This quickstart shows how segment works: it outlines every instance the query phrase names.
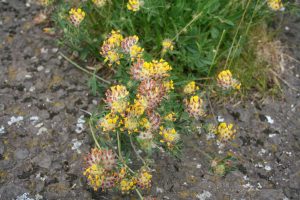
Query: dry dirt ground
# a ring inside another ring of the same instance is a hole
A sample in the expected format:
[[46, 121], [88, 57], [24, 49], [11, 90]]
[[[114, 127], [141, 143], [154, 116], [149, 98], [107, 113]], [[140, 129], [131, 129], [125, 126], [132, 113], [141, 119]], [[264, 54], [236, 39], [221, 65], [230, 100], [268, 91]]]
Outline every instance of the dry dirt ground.
[[[99, 100], [90, 94], [87, 84], [88, 77], [84, 75], [61, 58], [58, 53], [60, 49], [55, 45], [54, 38], [44, 34], [41, 26], [33, 26], [32, 19], [42, 8], [23, 0], [0, 0], [0, 200], [32, 200], [45, 199], [49, 200], [116, 199], [134, 199], [134, 196], [126, 197], [110, 192], [106, 193], [94, 192], [87, 186], [86, 181], [82, 175], [82, 156], [88, 151], [92, 144], [87, 127], [84, 123], [85, 114], [79, 109], [92, 110]], [[238, 125], [239, 129], [238, 136], [232, 145], [221, 149], [203, 133], [194, 133], [193, 136], [184, 137], [185, 146], [181, 159], [174, 159], [167, 156], [157, 156], [152, 190], [146, 192], [160, 199], [168, 199], [172, 200], [183, 199], [208, 199], [236, 199], [275, 200], [300, 199], [300, 79], [300, 62], [285, 58], [283, 69], [279, 74], [290, 86], [282, 82], [284, 93], [283, 98], [279, 100], [268, 98], [261, 102], [247, 102], [234, 106], [230, 105], [214, 108], [216, 115]], [[300, 18], [286, 17], [282, 29], [281, 39], [286, 48], [285, 53], [300, 61]], [[230, 149], [239, 160], [237, 169], [223, 177], [213, 175], [210, 171], [210, 160], [202, 153], [207, 151], [210, 156], [220, 156]]]

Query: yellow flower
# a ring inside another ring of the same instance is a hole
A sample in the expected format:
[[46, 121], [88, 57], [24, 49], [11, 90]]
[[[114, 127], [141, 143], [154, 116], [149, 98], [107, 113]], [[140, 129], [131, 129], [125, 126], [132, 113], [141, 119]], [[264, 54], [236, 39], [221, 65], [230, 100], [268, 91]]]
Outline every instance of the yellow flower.
[[235, 138], [236, 131], [233, 127], [233, 124], [228, 124], [224, 122], [222, 124], [221, 122], [217, 128], [217, 132], [216, 133], [221, 141], [225, 141], [225, 142]]
[[74, 26], [78, 27], [85, 17], [86, 14], [85, 13], [82, 9], [78, 8], [77, 9], [73, 8], [69, 11], [69, 15], [70, 15], [69, 17], [70, 21]]
[[225, 89], [231, 89], [231, 88], [239, 90], [241, 86], [241, 83], [232, 77], [232, 72], [231, 74], [230, 70], [224, 70], [219, 73], [217, 77], [217, 81], [219, 86]]
[[98, 7], [103, 7], [107, 2], [107, 0], [92, 0], [93, 3]]
[[151, 128], [151, 124], [147, 118], [142, 118], [140, 121], [140, 126], [146, 129], [147, 130]]
[[159, 133], [162, 137], [163, 138], [159, 141], [162, 143], [167, 143], [167, 146], [171, 148], [172, 147], [177, 143], [180, 137], [179, 135], [174, 128], [169, 128], [165, 129], [162, 125], [160, 128], [160, 132]]
[[85, 158], [87, 166], [82, 174], [87, 177], [90, 186], [94, 188], [94, 190], [98, 190], [100, 187], [103, 190], [114, 187], [118, 177], [116, 173], [114, 172], [114, 168], [116, 164], [116, 156], [113, 152], [112, 150], [104, 149], [99, 149], [95, 148], [91, 150], [91, 151]]
[[272, 10], [276, 11], [280, 10], [284, 10], [284, 6], [283, 5], [282, 0], [268, 0], [268, 5]]
[[172, 40], [168, 39], [164, 39], [166, 40], [163, 40], [162, 45], [163, 47], [162, 52], [165, 53], [170, 50], [171, 51], [173, 51], [174, 47]]
[[90, 166], [83, 172], [83, 175], [87, 177], [88, 181], [90, 186], [96, 191], [101, 187], [103, 179], [104, 179], [103, 175], [104, 173], [104, 169], [95, 164], [94, 164]]
[[103, 43], [100, 53], [105, 59], [104, 61], [107, 62], [109, 62], [109, 66], [110, 66], [115, 63], [119, 65], [120, 64], [120, 60], [123, 56], [123, 54], [119, 52], [119, 49], [118, 49], [121, 45], [122, 39], [123, 41], [123, 37], [120, 33], [120, 31], [116, 31], [112, 30], [108, 37]]
[[200, 90], [199, 89], [198, 85], [197, 87], [195, 81], [192, 81], [190, 82], [185, 86], [183, 90], [184, 94], [193, 94], [196, 90]]
[[141, 3], [139, 0], [129, 0], [127, 4], [128, 11], [129, 10], [130, 10], [134, 12], [138, 11], [140, 9]]
[[203, 117], [207, 114], [205, 114], [203, 101], [199, 96], [195, 95], [195, 96], [190, 97], [190, 99], [185, 99], [185, 103], [187, 112], [193, 117], [197, 119], [201, 118], [199, 117]]
[[138, 58], [141, 58], [142, 56], [142, 52], [143, 54], [144, 49], [137, 45], [133, 45], [130, 49], [130, 56], [132, 60], [133, 61]]
[[127, 117], [125, 117], [123, 121], [125, 129], [127, 129], [129, 135], [130, 134], [134, 132], [138, 132], [139, 125], [138, 118], [129, 116]]
[[151, 186], [151, 182], [152, 176], [147, 170], [143, 169], [142, 169], [138, 175], [137, 180], [137, 186], [143, 189], [148, 188], [152, 187]]
[[112, 30], [109, 36], [105, 42], [113, 46], [114, 47], [118, 47], [120, 46], [123, 39], [123, 37], [118, 29], [117, 31], [113, 30]]
[[115, 131], [115, 128], [119, 127], [118, 126], [119, 121], [119, 117], [118, 116], [111, 113], [108, 114], [104, 117], [100, 119], [97, 128], [101, 127], [102, 128], [104, 132]]
[[164, 83], [164, 87], [166, 88], [166, 92], [167, 90], [168, 92], [174, 89], [174, 85], [173, 80], [169, 80], [171, 81], [165, 81]]
[[130, 53], [130, 51], [131, 47], [137, 44], [139, 40], [138, 36], [134, 35], [135, 36], [130, 36], [123, 39], [121, 43], [122, 50], [126, 53]]
[[136, 179], [134, 178], [130, 178], [132, 179], [122, 179], [120, 183], [120, 188], [123, 194], [124, 193], [128, 193], [130, 191], [135, 189], [136, 183]]
[[107, 91], [105, 95], [106, 95], [106, 97], [105, 101], [111, 109], [112, 112], [115, 113], [123, 113], [126, 109], [128, 105], [128, 97], [129, 93], [124, 85], [116, 85], [114, 86], [113, 86], [108, 90]]
[[176, 114], [173, 112], [172, 112], [168, 114], [164, 117], [164, 120], [169, 121], [176, 121]]

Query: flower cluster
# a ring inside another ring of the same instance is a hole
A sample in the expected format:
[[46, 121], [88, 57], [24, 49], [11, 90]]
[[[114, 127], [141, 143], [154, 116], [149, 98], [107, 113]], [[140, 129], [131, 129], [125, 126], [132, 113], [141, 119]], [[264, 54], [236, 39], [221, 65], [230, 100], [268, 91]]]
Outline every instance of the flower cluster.
[[284, 6], [283, 5], [282, 0], [268, 0], [267, 3], [268, 1], [268, 5], [272, 10], [277, 11], [279, 10], [282, 11], [284, 10]]
[[120, 33], [120, 31], [114, 31], [114, 29], [111, 33], [103, 43], [100, 53], [105, 59], [105, 62], [109, 62], [109, 66], [113, 65], [115, 62], [118, 66], [120, 63], [120, 59], [124, 57], [126, 55], [130, 56], [132, 62], [133, 61], [142, 57], [144, 50], [143, 48], [142, 48], [137, 44], [139, 40], [138, 36], [131, 36], [124, 38], [123, 37]]
[[232, 72], [231, 74], [230, 70], [226, 70], [222, 71], [218, 74], [217, 79], [218, 84], [221, 88], [228, 89], [235, 89], [239, 90], [241, 86], [241, 83], [237, 80], [232, 77]]
[[90, 153], [86, 158], [87, 167], [86, 168], [83, 174], [87, 177], [90, 186], [94, 188], [94, 190], [98, 190], [100, 187], [103, 190], [111, 188], [115, 186], [115, 184], [119, 177], [117, 171], [115, 170], [116, 164], [116, 155], [110, 150], [103, 149], [103, 150], [96, 149], [92, 149]]
[[114, 31], [113, 29], [109, 35], [105, 41], [104, 41], [102, 46], [101, 49], [100, 54], [105, 58], [105, 62], [109, 61], [109, 66], [110, 66], [115, 63], [118, 64], [120, 64], [120, 59], [122, 58], [122, 54], [119, 53], [118, 50], [121, 45], [121, 41], [123, 40], [123, 36], [120, 33], [120, 31]]
[[195, 81], [192, 81], [190, 82], [186, 85], [185, 86], [183, 90], [183, 93], [186, 94], [192, 94], [196, 92], [196, 91], [200, 89], [199, 88], [196, 84]]
[[196, 119], [200, 119], [202, 117], [206, 116], [205, 107], [203, 101], [198, 95], [193, 95], [195, 96], [191, 96], [189, 99], [185, 99], [184, 103], [185, 101], [186, 110], [190, 115], [190, 116], [195, 118]]
[[140, 11], [139, 10], [142, 3], [140, 0], [129, 0], [127, 4], [127, 9], [134, 12]]
[[161, 59], [159, 61], [157, 60], [153, 60], [150, 62], [146, 62], [142, 59], [138, 59], [133, 65], [131, 69], [131, 73], [134, 79], [137, 80], [143, 81], [144, 80], [155, 79], [155, 80], [164, 78], [169, 77], [169, 73], [172, 69], [172, 68], [165, 60]]
[[220, 141], [225, 142], [229, 141], [230, 140], [235, 138], [236, 131], [233, 127], [233, 124], [228, 124], [224, 122], [223, 122], [219, 124], [217, 128], [216, 133], [217, 134]]
[[76, 8], [78, 9], [72, 8], [69, 12], [69, 19], [72, 24], [76, 27], [78, 27], [84, 19], [86, 14], [81, 8]]
[[152, 175], [143, 167], [138, 171], [140, 172], [133, 174], [127, 173], [126, 167], [122, 167], [118, 168], [117, 165], [116, 155], [111, 150], [103, 149], [102, 150], [94, 148], [85, 158], [86, 162], [86, 167], [83, 173], [87, 178], [89, 184], [96, 192], [100, 188], [103, 190], [109, 189], [115, 187], [119, 188], [123, 193], [127, 193], [132, 190], [138, 187], [142, 189], [149, 188], [151, 184]]
[[[153, 60], [149, 62], [144, 60], [142, 53], [138, 53], [142, 48], [137, 45], [139, 38], [136, 36], [131, 36], [123, 38], [119, 31], [112, 31], [111, 35], [105, 40], [100, 53], [109, 60], [108, 55], [113, 52], [119, 55], [122, 54], [126, 58], [133, 61], [130, 67], [130, 75], [137, 83], [136, 91], [131, 92], [135, 94], [135, 98], [129, 99], [130, 93], [124, 85], [117, 85], [113, 86], [107, 90], [105, 101], [110, 112], [99, 120], [97, 128], [101, 128], [105, 132], [113, 132], [117, 131], [121, 132], [125, 132], [129, 134], [138, 134], [137, 140], [142, 147], [149, 149], [156, 146], [154, 141], [158, 137], [169, 147], [174, 146], [178, 140], [179, 136], [174, 129], [172, 124], [175, 120], [175, 113], [168, 113], [163, 119], [157, 111], [163, 100], [167, 99], [169, 94], [174, 88], [173, 81], [169, 79], [172, 68], [169, 63], [162, 59], [158, 60]], [[165, 121], [168, 125], [167, 129], [158, 131], [159, 128]], [[112, 64], [112, 59], [108, 61]]]
[[160, 127], [160, 131], [159, 133], [162, 137], [163, 138], [159, 141], [162, 143], [166, 143], [169, 148], [172, 148], [178, 141], [180, 137], [179, 135], [174, 128], [165, 128], [162, 126]]
[[107, 2], [107, 0], [92, 0], [93, 3], [98, 7], [99, 7], [99, 8], [104, 6]]
[[162, 47], [162, 53], [164, 54], [169, 51], [173, 51], [174, 50], [174, 46], [172, 40], [168, 39], [164, 39], [166, 40], [163, 40], [162, 45], [163, 49]]
[[128, 103], [128, 97], [129, 93], [124, 85], [117, 85], [116, 86], [112, 86], [106, 93], [106, 97], [105, 101], [108, 105], [111, 110], [112, 113], [124, 113], [127, 107]]

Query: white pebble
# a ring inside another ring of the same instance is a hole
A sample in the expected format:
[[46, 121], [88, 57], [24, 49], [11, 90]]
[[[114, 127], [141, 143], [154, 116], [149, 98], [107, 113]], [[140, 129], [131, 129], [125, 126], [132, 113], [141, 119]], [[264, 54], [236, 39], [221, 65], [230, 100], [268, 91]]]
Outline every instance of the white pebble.
[[79, 155], [81, 153], [80, 149], [79, 149], [82, 144], [82, 141], [78, 141], [77, 139], [73, 139], [72, 142], [73, 143], [72, 150], [76, 150]]
[[1, 126], [0, 129], [0, 135], [5, 133], [5, 129], [4, 126]]
[[196, 197], [197, 198], [200, 200], [205, 200], [211, 197], [213, 195], [208, 191], [204, 190], [201, 194], [197, 194]]
[[40, 135], [47, 132], [48, 131], [47, 128], [43, 127], [41, 127], [38, 131], [37, 135]]
[[18, 116], [16, 117], [12, 116], [10, 120], [9, 122], [8, 120], [8, 125], [11, 125], [18, 122], [22, 121], [24, 119], [23, 116]]
[[268, 123], [273, 124], [274, 122], [274, 121], [270, 116], [266, 115], [266, 116]]

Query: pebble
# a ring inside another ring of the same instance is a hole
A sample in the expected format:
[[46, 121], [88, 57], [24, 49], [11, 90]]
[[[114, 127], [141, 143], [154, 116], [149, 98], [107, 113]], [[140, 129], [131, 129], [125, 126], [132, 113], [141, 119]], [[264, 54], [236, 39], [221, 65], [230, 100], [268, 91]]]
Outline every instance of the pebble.
[[268, 165], [267, 165], [263, 168], [267, 171], [271, 171], [273, 169]]
[[6, 131], [5, 130], [4, 126], [1, 126], [0, 129], [0, 136], [4, 134], [5, 134]]
[[77, 140], [78, 139], [73, 139], [72, 142], [73, 143], [72, 150], [76, 150], [79, 155], [81, 153], [80, 149], [79, 149], [82, 144], [82, 142]]
[[44, 70], [44, 66], [41, 65], [37, 67], [37, 71], [39, 71], [39, 72]]
[[32, 116], [31, 118], [30, 116], [30, 120], [32, 124], [33, 125], [34, 125], [38, 122], [39, 118], [38, 116]]
[[274, 121], [270, 116], [266, 115], [267, 121], [268, 123], [273, 124], [274, 122]]
[[15, 155], [16, 159], [22, 159], [20, 160], [27, 158], [29, 154], [29, 151], [26, 149], [18, 149], [15, 151]]
[[82, 115], [78, 118], [75, 131], [76, 133], [80, 133], [84, 131], [84, 124], [85, 122], [84, 115]]
[[46, 153], [42, 153], [40, 154], [36, 157], [34, 159], [36, 164], [41, 167], [44, 168], [49, 169], [52, 163], [52, 159], [50, 155]]
[[160, 194], [164, 192], [164, 190], [162, 188], [158, 187], [156, 187], [156, 193]]
[[10, 120], [9, 122], [8, 120], [8, 125], [11, 125], [18, 122], [22, 121], [24, 119], [23, 116], [16, 116], [18, 117], [12, 116]]
[[208, 191], [204, 190], [201, 194], [197, 194], [196, 197], [196, 198], [200, 200], [204, 200], [208, 199], [213, 195]]
[[36, 88], [33, 86], [32, 85], [29, 89], [30, 92], [34, 92]]
[[224, 118], [221, 116], [217, 116], [217, 121], [220, 122], [224, 122]]
[[48, 129], [44, 127], [42, 127], [38, 130], [37, 135], [41, 135], [41, 134], [49, 132], [48, 131]]

